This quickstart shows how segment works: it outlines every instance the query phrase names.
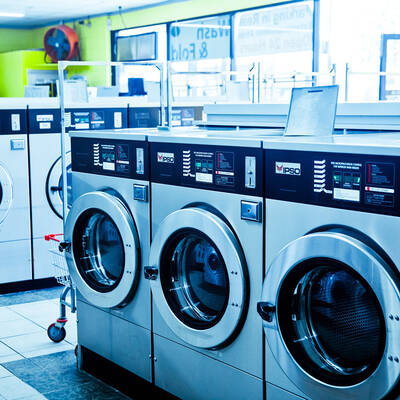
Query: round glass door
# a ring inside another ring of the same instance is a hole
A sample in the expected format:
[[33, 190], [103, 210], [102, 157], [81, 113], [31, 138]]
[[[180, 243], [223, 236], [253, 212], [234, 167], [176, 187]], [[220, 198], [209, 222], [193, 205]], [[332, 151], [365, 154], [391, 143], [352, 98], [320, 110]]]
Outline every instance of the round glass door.
[[363, 381], [374, 372], [382, 358], [386, 341], [386, 327], [383, 313], [378, 300], [372, 289], [364, 279], [345, 265], [331, 259], [320, 259], [318, 260], [309, 260], [297, 266], [286, 278], [279, 294], [279, 323], [283, 338], [289, 350], [301, 367], [316, 378], [329, 384], [349, 386]]
[[93, 192], [82, 195], [75, 201], [68, 215], [65, 230], [65, 240], [71, 244], [70, 250], [65, 253], [71, 277], [80, 292], [90, 303], [100, 307], [111, 308], [124, 306], [131, 298], [136, 288], [139, 277], [139, 240], [133, 218], [124, 203], [117, 197], [105, 192]]
[[162, 221], [152, 243], [150, 254], [150, 266], [159, 272], [150, 281], [154, 300], [163, 318], [168, 325], [181, 339], [194, 346], [202, 348], [216, 348], [221, 347], [238, 333], [244, 316], [247, 310], [247, 270], [242, 252], [235, 236], [227, 224], [211, 212], [194, 207], [175, 211]]
[[335, 399], [356, 397], [381, 399], [393, 388], [400, 377], [399, 359], [400, 347], [394, 313], [400, 306], [400, 294], [397, 279], [392, 269], [372, 247], [348, 234], [327, 231], [310, 234], [296, 240], [285, 247], [270, 265], [264, 283], [262, 301], [257, 305], [262, 316], [268, 345], [284, 372], [301, 391], [311, 398]]
[[[47, 177], [46, 184], [46, 195], [49, 205], [52, 210], [58, 217], [62, 219], [63, 211], [63, 182], [61, 160], [60, 156], [53, 164], [50, 169]], [[72, 204], [72, 173], [71, 156], [70, 152], [66, 153], [67, 175], [67, 199], [68, 209], [70, 209]]]
[[188, 326], [197, 329], [206, 329], [216, 325], [225, 312], [229, 296], [229, 280], [226, 266], [223, 258], [216, 245], [203, 233], [192, 229], [176, 233], [165, 248], [161, 262], [161, 268], [162, 274], [161, 279], [164, 295], [171, 309], [180, 320]]
[[102, 211], [92, 209], [82, 215], [76, 223], [73, 240], [75, 244], [74, 250], [75, 254], [75, 261], [79, 270], [80, 274], [90, 287], [97, 291], [106, 293], [112, 291], [118, 284], [122, 278], [124, 272], [123, 267], [125, 263], [125, 254], [121, 235], [117, 227], [111, 218]]
[[12, 201], [13, 190], [12, 183], [10, 176], [4, 167], [0, 163], [0, 224], [5, 220], [11, 207]]

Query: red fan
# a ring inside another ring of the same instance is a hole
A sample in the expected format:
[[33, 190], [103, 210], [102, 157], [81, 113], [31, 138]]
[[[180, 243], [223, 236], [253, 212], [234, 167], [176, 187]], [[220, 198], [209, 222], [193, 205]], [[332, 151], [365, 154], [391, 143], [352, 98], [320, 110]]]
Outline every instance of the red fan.
[[62, 60], [74, 60], [79, 59], [79, 40], [77, 35], [75, 31], [71, 28], [65, 25], [61, 25], [54, 27], [50, 28], [46, 33], [44, 37], [44, 44], [46, 55], [50, 57], [51, 61], [55, 63]]

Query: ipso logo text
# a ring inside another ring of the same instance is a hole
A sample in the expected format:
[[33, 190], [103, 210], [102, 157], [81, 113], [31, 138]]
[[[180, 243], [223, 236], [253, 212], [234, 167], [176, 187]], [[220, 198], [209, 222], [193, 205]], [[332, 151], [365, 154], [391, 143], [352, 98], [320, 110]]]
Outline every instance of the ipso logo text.
[[277, 162], [275, 164], [275, 173], [278, 174], [291, 175], [296, 176], [300, 176], [301, 174], [301, 164], [299, 163], [278, 162]]
[[157, 155], [157, 161], [163, 163], [168, 163], [173, 164], [174, 162], [174, 153], [170, 153], [158, 152]]

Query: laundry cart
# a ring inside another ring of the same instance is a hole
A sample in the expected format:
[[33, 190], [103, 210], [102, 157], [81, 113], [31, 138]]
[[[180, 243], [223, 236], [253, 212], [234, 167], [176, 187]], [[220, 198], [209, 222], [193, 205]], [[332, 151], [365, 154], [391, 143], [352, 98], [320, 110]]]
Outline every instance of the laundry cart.
[[[75, 290], [68, 269], [64, 254], [67, 244], [63, 240], [63, 234], [49, 234], [45, 236], [45, 240], [49, 243], [50, 247], [49, 251], [51, 256], [52, 262], [54, 269], [54, 275], [58, 283], [64, 286], [64, 288], [60, 296], [60, 312], [59, 316], [55, 322], [49, 325], [47, 332], [49, 338], [54, 342], [59, 343], [65, 339], [66, 335], [65, 325], [68, 321], [66, 313], [66, 307], [70, 307], [73, 314], [76, 310], [75, 295]], [[67, 300], [68, 294], [70, 298], [69, 303]]]

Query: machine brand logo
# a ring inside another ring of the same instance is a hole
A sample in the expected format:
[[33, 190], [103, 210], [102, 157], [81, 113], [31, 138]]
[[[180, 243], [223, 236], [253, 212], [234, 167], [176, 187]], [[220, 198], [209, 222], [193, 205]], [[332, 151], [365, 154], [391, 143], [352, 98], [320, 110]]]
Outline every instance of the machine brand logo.
[[170, 153], [158, 152], [157, 155], [157, 161], [162, 163], [166, 163], [173, 164], [174, 162], [174, 153]]
[[278, 174], [291, 175], [296, 176], [300, 176], [301, 174], [301, 164], [299, 163], [279, 162], [275, 162], [275, 173]]

